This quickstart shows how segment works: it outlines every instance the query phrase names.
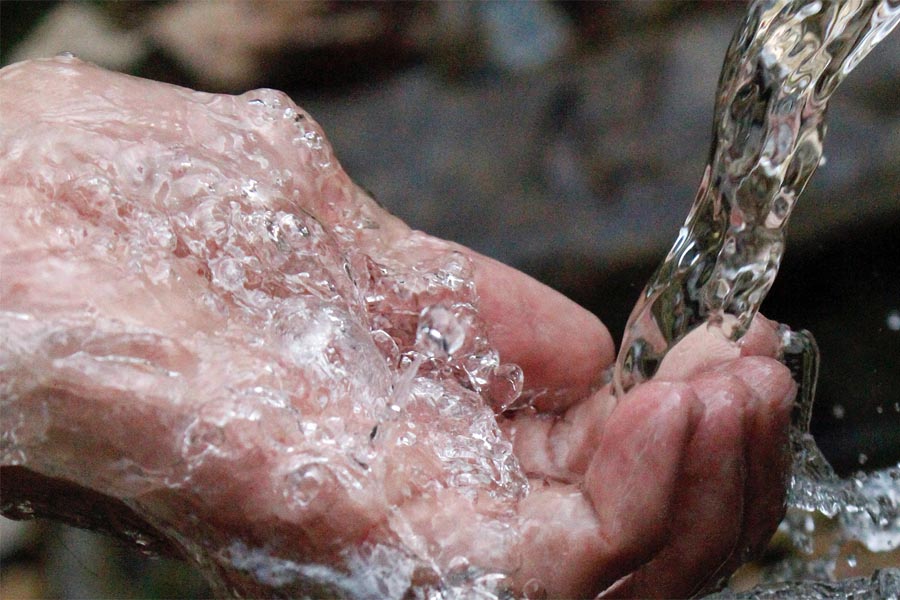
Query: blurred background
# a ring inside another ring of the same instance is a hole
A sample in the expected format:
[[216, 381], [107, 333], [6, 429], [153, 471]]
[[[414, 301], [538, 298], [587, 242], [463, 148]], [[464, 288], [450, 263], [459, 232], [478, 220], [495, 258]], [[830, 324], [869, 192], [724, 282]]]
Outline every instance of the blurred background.
[[[436, 2], [432, 3], [285, 1], [182, 2], [0, 2], [0, 64], [66, 51], [111, 69], [209, 91], [242, 92], [258, 86], [284, 89], [322, 124], [347, 172], [383, 204], [414, 227], [457, 241], [523, 270], [578, 301], [603, 319], [618, 339], [638, 293], [674, 239], [698, 187], [710, 143], [714, 91], [726, 47], [746, 8], [743, 2]], [[763, 309], [769, 317], [815, 333], [823, 358], [812, 432], [840, 474], [883, 467], [900, 462], [900, 33], [895, 31], [855, 70], [832, 100], [826, 158], [795, 212], [781, 273]], [[198, 576], [178, 563], [148, 557], [105, 538], [54, 524], [3, 520], [0, 532], [0, 594], [3, 598], [204, 597], [210, 593]], [[861, 551], [835, 574], [868, 574], [876, 565], [900, 564], [900, 551], [868, 556]], [[765, 563], [792, 550], [776, 538]]]

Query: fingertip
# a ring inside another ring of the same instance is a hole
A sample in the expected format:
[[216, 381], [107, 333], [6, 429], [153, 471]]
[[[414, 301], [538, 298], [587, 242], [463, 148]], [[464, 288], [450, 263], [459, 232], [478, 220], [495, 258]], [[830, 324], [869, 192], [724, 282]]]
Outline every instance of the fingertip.
[[720, 371], [735, 376], [757, 395], [759, 408], [769, 413], [789, 414], [797, 391], [797, 387], [788, 368], [773, 358], [766, 356], [745, 356], [719, 367]]
[[667, 352], [654, 376], [654, 380], [679, 381], [684, 381], [699, 373], [739, 357], [740, 351], [736, 344], [727, 338], [719, 329], [706, 325], [701, 325], [690, 332]]
[[[745, 503], [741, 540], [739, 544], [743, 557], [755, 556], [763, 550], [783, 517], [785, 509], [785, 497], [791, 462], [789, 431], [792, 410], [797, 387], [786, 367], [774, 359], [763, 356], [752, 356], [742, 358], [722, 368], [741, 380], [755, 392], [756, 398], [748, 407], [747, 424]], [[740, 557], [734, 557], [732, 567], [740, 563]]]
[[753, 319], [750, 326], [745, 334], [738, 343], [741, 356], [759, 356], [774, 357], [778, 355], [781, 347], [781, 339], [778, 333], [778, 324], [758, 313]]

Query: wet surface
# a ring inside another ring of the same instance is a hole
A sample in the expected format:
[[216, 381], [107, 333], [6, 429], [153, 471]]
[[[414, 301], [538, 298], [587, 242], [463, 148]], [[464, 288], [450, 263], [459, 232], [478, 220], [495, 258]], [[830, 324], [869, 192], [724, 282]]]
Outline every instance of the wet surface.
[[[381, 49], [371, 74], [291, 83], [296, 60], [327, 65], [333, 50], [319, 50], [319, 63], [308, 53], [296, 52], [270, 75], [271, 85], [294, 90], [293, 97], [322, 123], [350, 175], [414, 227], [463, 243], [536, 275], [601, 315], [618, 337], [640, 287], [673, 240], [696, 189], [708, 149], [713, 93], [723, 54], [743, 8], [712, 5], [686, 10], [666, 8], [641, 14], [566, 7], [571, 33], [580, 42], [547, 64], [522, 71], [484, 58], [451, 61], [431, 48]], [[897, 365], [900, 361], [900, 336], [891, 317], [900, 309], [900, 250], [896, 242], [900, 225], [900, 38], [887, 39], [853, 74], [834, 97], [824, 166], [819, 169], [794, 216], [782, 271], [762, 311], [770, 317], [814, 331], [822, 351], [822, 369], [813, 429], [820, 445], [841, 473], [890, 465], [900, 460]], [[157, 47], [137, 64], [137, 71], [195, 86], [195, 80], [165, 47]], [[8, 3], [4, 3], [4, 39], [10, 26]]]

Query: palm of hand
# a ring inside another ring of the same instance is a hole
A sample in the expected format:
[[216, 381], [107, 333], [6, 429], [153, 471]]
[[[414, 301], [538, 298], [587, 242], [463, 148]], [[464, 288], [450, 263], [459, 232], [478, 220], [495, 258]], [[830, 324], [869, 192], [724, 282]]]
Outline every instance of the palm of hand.
[[[269, 91], [222, 98], [116, 76], [79, 64], [50, 61], [3, 72], [1, 203], [7, 223], [0, 239], [2, 320], [8, 333], [2, 352], [5, 411], [23, 418], [4, 421], [3, 465], [18, 464], [122, 499], [213, 570], [226, 585], [248, 594], [346, 593], [361, 596], [404, 595], [406, 588], [502, 589], [552, 597], [593, 595], [618, 582], [612, 595], [689, 595], [728, 573], [771, 536], [782, 509], [787, 423], [793, 386], [785, 369], [774, 361], [775, 333], [761, 318], [738, 348], [705, 331], [692, 334], [667, 360], [655, 381], [636, 388], [617, 404], [606, 388], [591, 391], [614, 351], [607, 332], [591, 315], [526, 276], [460, 247], [413, 232], [375, 205], [338, 167], [318, 127], [285, 98]], [[434, 304], [455, 315], [469, 334], [448, 358], [414, 353], [421, 311]], [[509, 383], [492, 350], [522, 367], [535, 407], [512, 414], [495, 414], [484, 398], [503, 404]]]

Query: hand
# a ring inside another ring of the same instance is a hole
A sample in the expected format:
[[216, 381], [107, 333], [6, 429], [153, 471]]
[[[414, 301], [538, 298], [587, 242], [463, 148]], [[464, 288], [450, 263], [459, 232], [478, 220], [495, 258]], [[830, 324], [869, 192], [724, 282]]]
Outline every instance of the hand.
[[[104, 72], [72, 58], [13, 65], [0, 72], [0, 302], [4, 477], [22, 470], [118, 504], [141, 519], [141, 530], [165, 537], [226, 590], [245, 595], [400, 597], [409, 589], [510, 591], [530, 597], [680, 596], [707, 589], [764, 546], [782, 516], [788, 458], [787, 431], [794, 386], [786, 369], [773, 359], [778, 344], [773, 326], [760, 317], [739, 345], [726, 342], [713, 331], [696, 330], [668, 355], [655, 379], [617, 401], [599, 381], [615, 350], [606, 330], [591, 314], [528, 277], [462, 247], [415, 232], [385, 212], [341, 171], [319, 127], [281, 93], [260, 90], [236, 97], [208, 95]], [[521, 365], [527, 409], [500, 412], [519, 392], [519, 372], [508, 363]], [[101, 502], [71, 505], [96, 512]]]

